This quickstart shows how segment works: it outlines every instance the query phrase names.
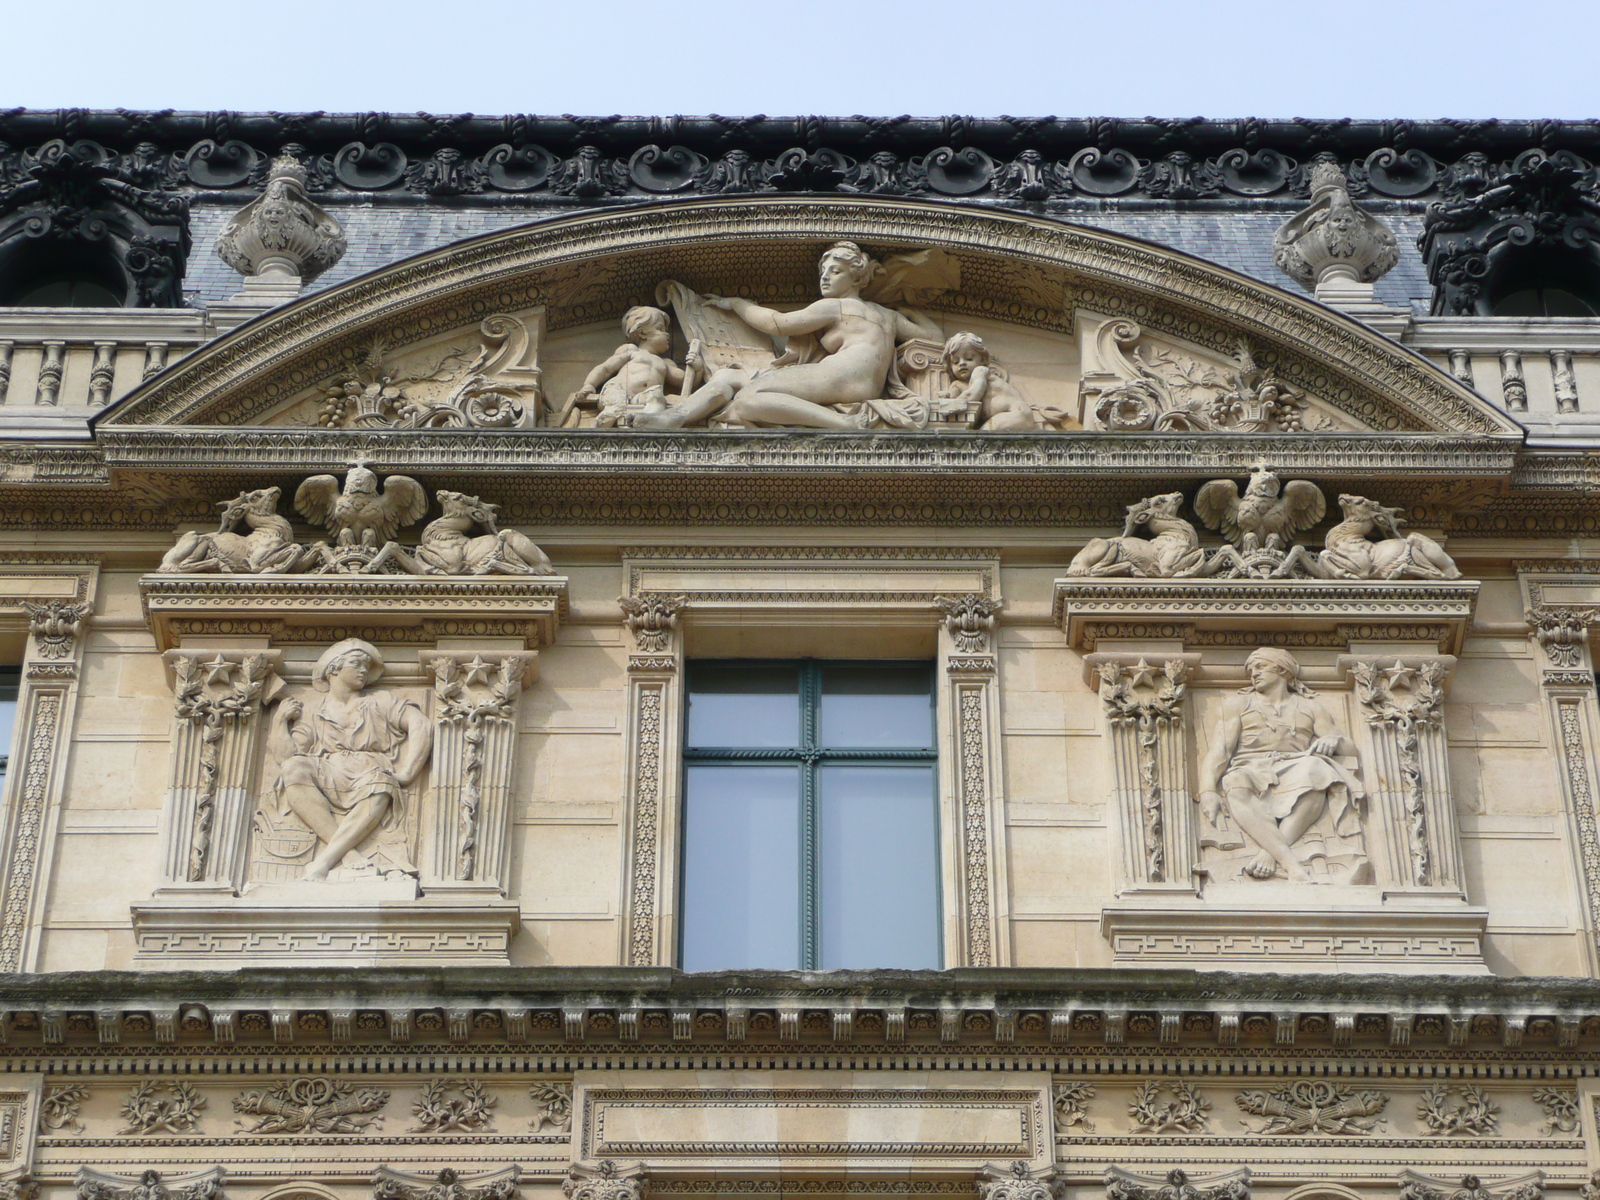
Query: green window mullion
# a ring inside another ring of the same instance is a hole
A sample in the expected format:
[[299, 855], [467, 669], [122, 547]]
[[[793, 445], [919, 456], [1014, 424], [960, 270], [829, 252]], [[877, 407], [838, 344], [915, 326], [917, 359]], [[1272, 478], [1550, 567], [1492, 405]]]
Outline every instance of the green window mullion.
[[818, 760], [818, 727], [821, 682], [819, 665], [815, 662], [805, 662], [801, 667], [799, 684], [801, 732], [799, 751], [802, 832], [801, 839], [801, 967], [808, 970], [816, 969], [819, 962], [817, 892], [820, 871], [819, 862], [817, 772]]

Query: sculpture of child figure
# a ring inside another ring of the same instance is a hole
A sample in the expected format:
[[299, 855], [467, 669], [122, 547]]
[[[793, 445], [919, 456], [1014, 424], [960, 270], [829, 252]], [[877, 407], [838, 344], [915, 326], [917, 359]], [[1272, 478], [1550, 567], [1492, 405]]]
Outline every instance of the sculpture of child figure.
[[686, 393], [702, 365], [699, 343], [690, 344], [683, 368], [667, 357], [671, 343], [669, 314], [653, 306], [634, 306], [622, 317], [622, 327], [628, 341], [588, 373], [582, 386], [569, 397], [560, 415], [562, 428], [577, 424], [579, 406], [598, 395], [600, 404], [596, 427], [609, 428], [619, 425], [628, 406], [642, 404], [645, 412], [660, 412], [667, 407], [666, 395], [668, 386]]
[[1081, 428], [1080, 424], [1061, 407], [1033, 405], [995, 366], [989, 351], [979, 334], [964, 331], [954, 334], [945, 342], [943, 362], [953, 381], [963, 386], [960, 391], [942, 400], [954, 412], [975, 401], [981, 404], [978, 414], [979, 428], [984, 431], [1003, 432], [1029, 432], [1047, 428]]
[[405, 842], [404, 809], [407, 787], [414, 782], [431, 756], [433, 729], [417, 702], [385, 690], [365, 690], [384, 672], [384, 660], [373, 645], [358, 639], [345, 639], [322, 653], [312, 672], [312, 686], [325, 696], [310, 710], [294, 699], [282, 701], [277, 710], [275, 736], [289, 740], [293, 752], [283, 760], [274, 789], [280, 818], [292, 814], [316, 835], [318, 849], [304, 871], [305, 880], [326, 880], [331, 870], [342, 865], [362, 871], [416, 873]]

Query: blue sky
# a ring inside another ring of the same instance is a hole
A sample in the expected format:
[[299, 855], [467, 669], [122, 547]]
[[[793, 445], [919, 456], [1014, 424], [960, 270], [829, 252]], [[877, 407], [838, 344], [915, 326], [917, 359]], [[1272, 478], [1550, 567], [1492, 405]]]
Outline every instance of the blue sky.
[[10, 49], [0, 81], [0, 106], [271, 110], [797, 115], [986, 115], [1430, 118], [1600, 118], [1600, 0], [1508, 4], [1486, 0], [1144, 0], [983, 0], [886, 3], [882, 0], [627, 0], [271, 1], [78, 0], [69, 7], [12, 0], [3, 22]]

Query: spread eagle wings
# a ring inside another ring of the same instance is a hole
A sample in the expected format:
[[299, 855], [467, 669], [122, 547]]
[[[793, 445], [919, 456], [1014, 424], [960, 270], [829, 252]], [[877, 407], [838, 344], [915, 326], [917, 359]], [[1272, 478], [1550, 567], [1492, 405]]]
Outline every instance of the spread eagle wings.
[[323, 525], [337, 534], [348, 528], [357, 534], [372, 528], [379, 542], [392, 541], [399, 529], [420, 519], [427, 512], [428, 502], [425, 490], [415, 480], [403, 475], [388, 476], [380, 492], [358, 493], [346, 496], [341, 490], [337, 476], [319, 475], [306, 479], [295, 492], [295, 508], [314, 523]]
[[1225, 539], [1238, 547], [1246, 534], [1265, 536], [1277, 533], [1286, 541], [1299, 532], [1318, 523], [1325, 516], [1326, 502], [1320, 488], [1307, 481], [1291, 481], [1283, 487], [1280, 495], [1264, 505], [1250, 505], [1241, 519], [1243, 505], [1236, 483], [1229, 478], [1210, 482], [1199, 488], [1194, 501], [1194, 510], [1209, 528], [1220, 529]]
[[1297, 480], [1285, 484], [1278, 502], [1271, 511], [1272, 517], [1282, 522], [1276, 527], [1269, 527], [1267, 532], [1278, 532], [1287, 538], [1313, 526], [1323, 519], [1326, 511], [1326, 500], [1319, 487], [1307, 481]]
[[341, 494], [339, 480], [334, 475], [318, 475], [306, 479], [296, 491], [294, 505], [297, 510], [315, 525], [332, 526], [335, 506]]
[[1200, 488], [1195, 497], [1193, 504], [1196, 513], [1209, 529], [1220, 529], [1225, 539], [1236, 546], [1243, 538], [1237, 522], [1240, 500], [1237, 484], [1231, 479], [1212, 480]]

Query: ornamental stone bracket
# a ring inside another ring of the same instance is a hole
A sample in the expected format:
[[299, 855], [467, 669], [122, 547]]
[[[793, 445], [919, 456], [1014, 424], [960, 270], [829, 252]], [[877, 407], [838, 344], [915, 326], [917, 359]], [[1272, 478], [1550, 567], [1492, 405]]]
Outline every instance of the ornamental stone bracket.
[[99, 570], [96, 559], [44, 553], [28, 557], [6, 555], [0, 559], [0, 632], [27, 635], [13, 746], [0, 748], [10, 754], [0, 814], [0, 972], [30, 971], [36, 967], [46, 882], [52, 874], [63, 793], [68, 734], [76, 718], [85, 638], [97, 592]]
[[717, 547], [649, 547], [624, 549], [625, 592], [618, 607], [634, 647], [628, 658], [630, 688], [626, 744], [622, 962], [632, 966], [671, 965], [675, 952], [681, 761], [682, 665], [686, 656], [737, 657], [746, 637], [759, 637], [765, 652], [797, 657], [930, 657], [939, 661], [937, 711], [941, 771], [940, 796], [943, 894], [951, 899], [945, 914], [945, 960], [949, 965], [1000, 966], [1010, 961], [997, 677], [993, 630], [1000, 610], [998, 552], [984, 549], [882, 550], [847, 548], [778, 548], [735, 551]]
[[1546, 712], [1574, 854], [1573, 870], [1584, 904], [1588, 966], [1592, 974], [1600, 975], [1600, 798], [1600, 709], [1597, 705], [1595, 668], [1590, 638], [1591, 627], [1600, 622], [1600, 560], [1530, 560], [1515, 563]]
[[[552, 577], [437, 577], [161, 575], [141, 580], [146, 616], [171, 670], [175, 705], [171, 771], [162, 824], [161, 876], [150, 900], [134, 905], [135, 965], [166, 968], [330, 964], [405, 964], [419, 956], [459, 965], [505, 965], [520, 922], [518, 901], [508, 897], [517, 713], [523, 691], [537, 679], [537, 649], [552, 642], [566, 603], [566, 580]], [[350, 703], [406, 733], [392, 757], [384, 820], [336, 848], [349, 813], [331, 806], [345, 784], [313, 767], [322, 723], [308, 714], [320, 710], [339, 662], [358, 651], [367, 665]]]
[[1368, 970], [1482, 974], [1486, 910], [1467, 905], [1455, 815], [1450, 801], [1441, 706], [1450, 668], [1476, 607], [1477, 582], [1067, 579], [1055, 583], [1055, 614], [1102, 704], [1119, 853], [1118, 896], [1101, 911], [1101, 926], [1119, 965], [1306, 971]]

